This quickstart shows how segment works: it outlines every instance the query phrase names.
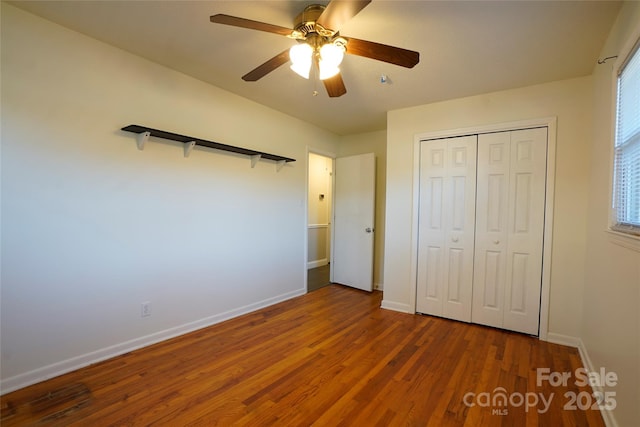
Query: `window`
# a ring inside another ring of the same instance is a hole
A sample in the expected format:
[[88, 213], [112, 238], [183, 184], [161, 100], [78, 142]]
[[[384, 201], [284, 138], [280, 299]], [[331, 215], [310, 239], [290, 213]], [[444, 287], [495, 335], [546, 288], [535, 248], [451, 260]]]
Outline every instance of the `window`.
[[612, 229], [640, 236], [640, 40], [639, 40], [619, 70], [617, 81], [617, 99], [616, 130], [614, 152], [614, 174], [613, 205], [614, 215]]

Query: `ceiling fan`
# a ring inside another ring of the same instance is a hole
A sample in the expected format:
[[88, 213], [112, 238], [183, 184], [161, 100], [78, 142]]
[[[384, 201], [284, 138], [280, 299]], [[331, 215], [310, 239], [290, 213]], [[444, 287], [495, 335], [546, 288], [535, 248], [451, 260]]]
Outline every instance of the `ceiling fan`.
[[419, 53], [417, 52], [378, 43], [339, 35], [340, 28], [369, 4], [372, 0], [332, 0], [327, 5], [315, 4], [309, 5], [296, 17], [293, 29], [224, 14], [218, 14], [210, 17], [211, 22], [267, 32], [284, 36], [297, 40], [298, 44], [280, 53], [243, 76], [244, 81], [256, 81], [291, 60], [291, 70], [308, 79], [311, 68], [315, 65], [319, 71], [319, 77], [323, 82], [329, 97], [339, 97], [347, 92], [338, 67], [343, 59], [344, 53], [361, 56], [409, 68], [415, 66], [419, 61]]

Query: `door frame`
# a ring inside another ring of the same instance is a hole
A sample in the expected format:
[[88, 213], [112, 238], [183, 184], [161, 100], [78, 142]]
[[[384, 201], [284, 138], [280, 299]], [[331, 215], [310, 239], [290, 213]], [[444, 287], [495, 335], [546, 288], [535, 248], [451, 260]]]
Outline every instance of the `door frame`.
[[[304, 214], [304, 266], [303, 270], [304, 284], [304, 290], [307, 294], [308, 278], [308, 264], [309, 248], [308, 229], [309, 207], [309, 154], [314, 154], [326, 157], [332, 159], [332, 171], [335, 171], [335, 163], [337, 155], [332, 152], [311, 148], [307, 146], [305, 161], [305, 172], [306, 176], [305, 183]], [[334, 235], [333, 226], [334, 204], [332, 199], [330, 217], [331, 223], [329, 239], [330, 239], [330, 252], [328, 255], [329, 258], [330, 280], [333, 281], [333, 271], [331, 265], [333, 258]], [[332, 198], [334, 197], [335, 189], [335, 174], [332, 173], [331, 184]]]
[[543, 127], [548, 127], [546, 180], [545, 215], [544, 223], [541, 292], [539, 327], [539, 340], [548, 341], [548, 335], [550, 287], [553, 229], [553, 214], [555, 179], [556, 142], [557, 116], [469, 127], [423, 133], [414, 135], [412, 217], [411, 256], [411, 283], [414, 289], [410, 293], [409, 308], [410, 312], [416, 314], [418, 242], [419, 192], [420, 168], [420, 143], [424, 140], [456, 137], [479, 134]]

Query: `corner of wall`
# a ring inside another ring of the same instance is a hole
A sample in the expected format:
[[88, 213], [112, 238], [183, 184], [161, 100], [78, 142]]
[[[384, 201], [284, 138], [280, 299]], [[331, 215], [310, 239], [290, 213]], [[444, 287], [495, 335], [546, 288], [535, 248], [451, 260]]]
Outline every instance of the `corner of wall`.
[[410, 309], [408, 304], [397, 302], [391, 301], [384, 299], [383, 300], [381, 304], [381, 308], [394, 311], [405, 313], [413, 313]]

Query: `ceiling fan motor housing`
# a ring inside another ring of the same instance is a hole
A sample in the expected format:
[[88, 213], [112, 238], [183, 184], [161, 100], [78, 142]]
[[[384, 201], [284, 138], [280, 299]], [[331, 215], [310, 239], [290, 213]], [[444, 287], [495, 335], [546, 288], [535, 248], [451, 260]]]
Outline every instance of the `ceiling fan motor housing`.
[[330, 29], [326, 29], [319, 25], [317, 21], [324, 11], [326, 7], [323, 5], [317, 4], [313, 4], [306, 7], [296, 18], [294, 22], [294, 37], [304, 39], [309, 35], [314, 33], [326, 38], [331, 38], [337, 33]]

